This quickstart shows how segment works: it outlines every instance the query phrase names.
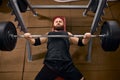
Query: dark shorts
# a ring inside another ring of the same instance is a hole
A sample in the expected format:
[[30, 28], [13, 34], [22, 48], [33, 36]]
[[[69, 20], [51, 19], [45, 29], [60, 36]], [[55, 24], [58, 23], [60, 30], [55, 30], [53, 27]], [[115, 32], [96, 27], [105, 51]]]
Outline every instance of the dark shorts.
[[47, 61], [47, 63], [45, 63], [45, 64], [41, 70], [36, 77], [35, 80], [55, 80], [58, 76], [64, 78], [64, 80], [80, 80], [83, 76], [81, 72], [74, 66], [72, 62], [66, 61]]

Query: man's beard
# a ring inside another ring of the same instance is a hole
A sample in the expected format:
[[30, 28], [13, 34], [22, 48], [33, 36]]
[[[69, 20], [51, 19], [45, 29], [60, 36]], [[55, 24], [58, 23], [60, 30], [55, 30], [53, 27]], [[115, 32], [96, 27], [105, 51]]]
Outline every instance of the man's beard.
[[54, 26], [54, 30], [59, 30], [57, 31], [64, 30], [64, 26]]

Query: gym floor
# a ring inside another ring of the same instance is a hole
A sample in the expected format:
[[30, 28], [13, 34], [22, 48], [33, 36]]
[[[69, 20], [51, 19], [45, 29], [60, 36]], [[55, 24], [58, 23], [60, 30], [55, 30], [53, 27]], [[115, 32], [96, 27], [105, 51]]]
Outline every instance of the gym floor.
[[[40, 70], [43, 65], [43, 62], [46, 51], [46, 44], [39, 46], [36, 47], [31, 45], [32, 55], [32, 61], [29, 61], [28, 58], [28, 53], [26, 47], [26, 40], [22, 38], [19, 38], [17, 42], [16, 46], [14, 50], [9, 52], [5, 51], [0, 51], [0, 80], [34, 80], [35, 77]], [[86, 61], [87, 50], [87, 46], [83, 47], [80, 48], [73, 45], [71, 46], [70, 50], [73, 60], [73, 61], [78, 68], [83, 74], [86, 78], [86, 80], [119, 80], [120, 68], [120, 48], [119, 48], [114, 52], [106, 52], [102, 50], [100, 46], [99, 39], [97, 38], [95, 38], [93, 43], [92, 56], [91, 62]], [[93, 18], [93, 14], [91, 13], [92, 12], [88, 13], [88, 17], [83, 17], [82, 14], [83, 10], [71, 10], [73, 9], [66, 10], [62, 9], [60, 14], [59, 10], [49, 9], [45, 10], [41, 9], [42, 10], [36, 10], [42, 15], [47, 16], [53, 18], [51, 17], [58, 16], [65, 16], [67, 21], [67, 30], [72, 32], [75, 34], [84, 33], [90, 30], [91, 23]], [[28, 28], [28, 31], [32, 33], [33, 34], [43, 34], [51, 30], [50, 26], [51, 24], [51, 22], [50, 21], [34, 17], [31, 12], [25, 12], [27, 13], [22, 13], [23, 17], [24, 17], [25, 23]], [[116, 20], [120, 25], [120, 9], [119, 11], [120, 5], [120, 1], [116, 1], [114, 2], [110, 2], [108, 3], [109, 7], [105, 9], [105, 14], [103, 17], [103, 21], [106, 20]], [[4, 13], [2, 12], [0, 12], [0, 22], [3, 21], [8, 21], [8, 20], [13, 22], [15, 17], [10, 15], [11, 14], [5, 11]], [[59, 4], [61, 3], [57, 3], [51, 0], [46, 1], [46, 0], [41, 1], [39, 0], [30, 0], [32, 4], [39, 4], [37, 3], [46, 4]], [[81, 0], [77, 2], [65, 3], [66, 4], [84, 4], [88, 3], [88, 0]], [[24, 34], [18, 29], [17, 28], [18, 34]], [[17, 25], [17, 22], [14, 22], [15, 25]], [[87, 25], [86, 23], [87, 21]]]

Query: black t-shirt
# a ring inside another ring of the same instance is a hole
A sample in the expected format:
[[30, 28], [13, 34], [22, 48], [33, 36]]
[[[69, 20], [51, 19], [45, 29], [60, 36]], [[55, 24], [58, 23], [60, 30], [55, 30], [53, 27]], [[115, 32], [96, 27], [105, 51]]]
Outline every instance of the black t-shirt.
[[[51, 37], [48, 37], [47, 48], [47, 53], [45, 57], [45, 61], [52, 60], [58, 60], [67, 61], [71, 61], [72, 60], [70, 54], [69, 50], [70, 46], [69, 38], [67, 37], [53, 37], [55, 38]], [[48, 35], [68, 35], [68, 33], [63, 31], [59, 31], [61, 32], [49, 32]]]

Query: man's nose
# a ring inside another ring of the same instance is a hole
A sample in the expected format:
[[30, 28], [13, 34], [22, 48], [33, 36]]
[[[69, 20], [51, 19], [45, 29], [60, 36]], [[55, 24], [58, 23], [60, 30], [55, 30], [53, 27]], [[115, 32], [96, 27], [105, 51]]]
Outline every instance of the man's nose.
[[60, 25], [59, 21], [57, 24], [58, 25]]

